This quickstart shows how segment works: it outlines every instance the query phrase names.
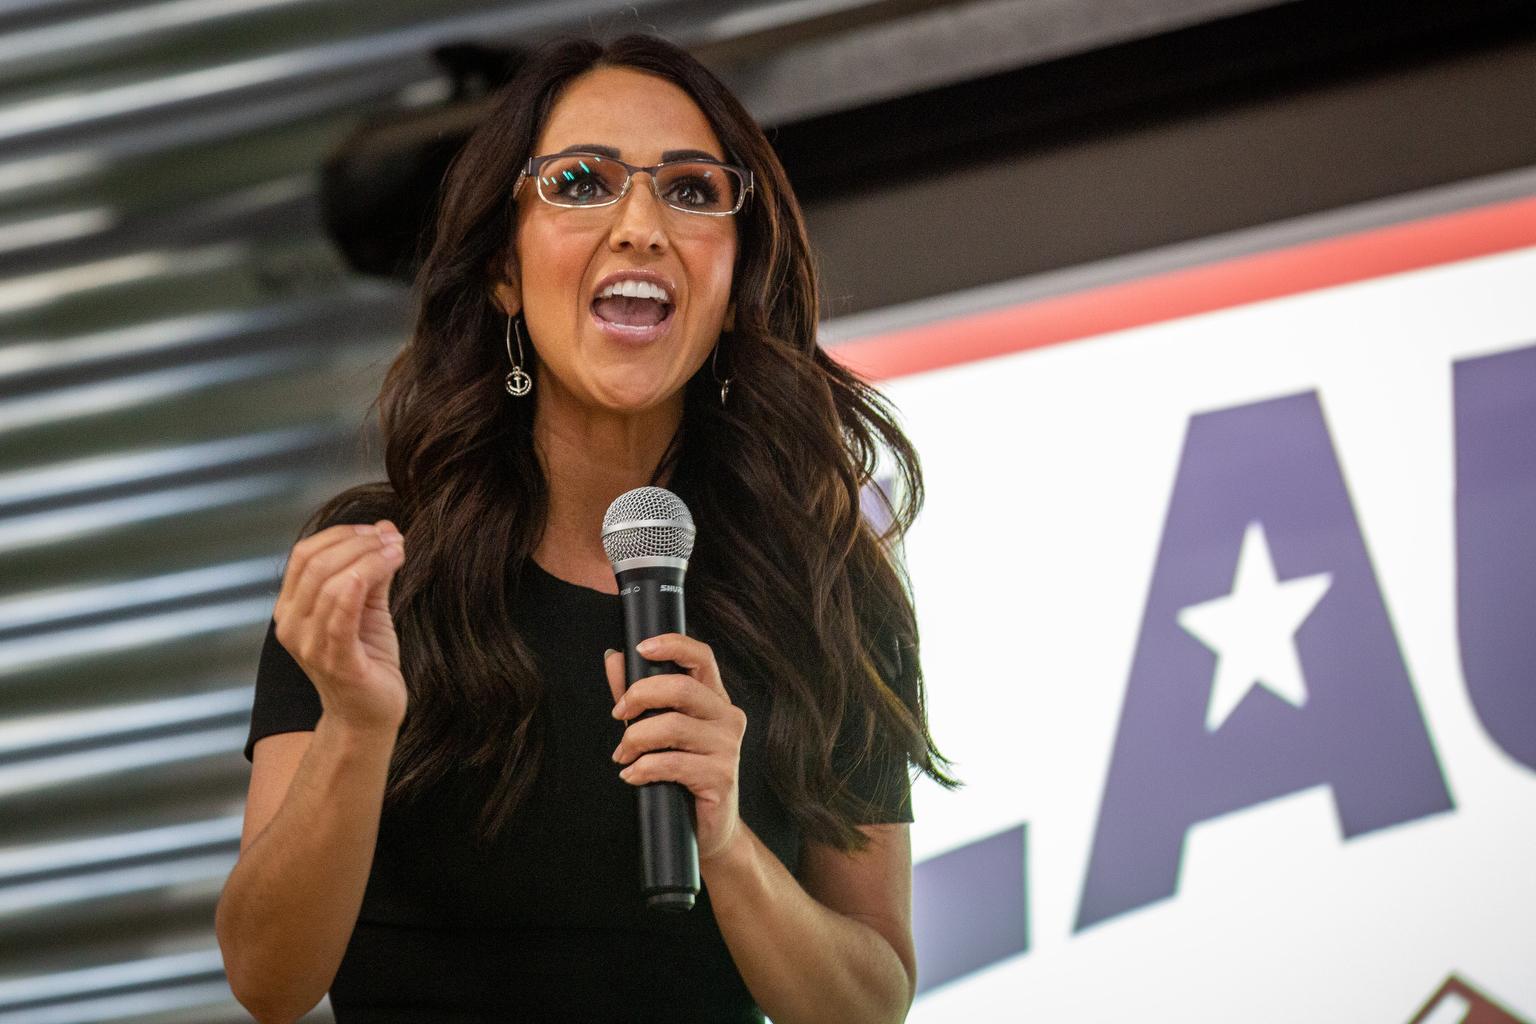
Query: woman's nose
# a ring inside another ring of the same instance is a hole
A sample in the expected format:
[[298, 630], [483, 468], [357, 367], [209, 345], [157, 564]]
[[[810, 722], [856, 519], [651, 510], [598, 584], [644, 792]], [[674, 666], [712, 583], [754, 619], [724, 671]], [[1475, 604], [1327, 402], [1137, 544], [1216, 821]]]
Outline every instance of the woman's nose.
[[666, 213], [665, 205], [656, 194], [652, 176], [647, 172], [639, 172], [632, 177], [628, 193], [615, 204], [618, 210], [613, 230], [614, 239], [632, 238], [645, 248], [659, 243], [665, 244], [664, 220]]

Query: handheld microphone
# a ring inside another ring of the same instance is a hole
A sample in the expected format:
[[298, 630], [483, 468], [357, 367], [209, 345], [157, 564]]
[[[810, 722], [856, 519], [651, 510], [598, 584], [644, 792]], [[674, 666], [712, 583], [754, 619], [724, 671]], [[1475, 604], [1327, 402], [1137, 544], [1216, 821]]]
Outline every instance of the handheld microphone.
[[[694, 542], [695, 527], [686, 505], [671, 491], [648, 485], [625, 492], [613, 501], [603, 519], [602, 541], [618, 582], [625, 624], [625, 669], [626, 687], [643, 678], [663, 674], [686, 674], [675, 662], [646, 660], [635, 648], [640, 641], [665, 632], [685, 633], [683, 580]], [[693, 907], [700, 885], [693, 797], [685, 785], [670, 780], [642, 784], [637, 791], [641, 850], [641, 891], [650, 907], [663, 910], [686, 911]], [[641, 713], [640, 718], [652, 717], [667, 710], [652, 708]]]

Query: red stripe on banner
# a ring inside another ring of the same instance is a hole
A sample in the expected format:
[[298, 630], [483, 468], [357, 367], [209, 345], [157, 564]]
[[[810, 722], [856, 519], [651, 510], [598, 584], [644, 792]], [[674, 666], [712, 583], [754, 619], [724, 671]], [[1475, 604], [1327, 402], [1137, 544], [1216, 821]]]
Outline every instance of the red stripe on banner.
[[851, 341], [827, 349], [830, 355], [870, 380], [887, 379], [1222, 309], [1536, 245], [1536, 196], [1442, 215], [1171, 272]]

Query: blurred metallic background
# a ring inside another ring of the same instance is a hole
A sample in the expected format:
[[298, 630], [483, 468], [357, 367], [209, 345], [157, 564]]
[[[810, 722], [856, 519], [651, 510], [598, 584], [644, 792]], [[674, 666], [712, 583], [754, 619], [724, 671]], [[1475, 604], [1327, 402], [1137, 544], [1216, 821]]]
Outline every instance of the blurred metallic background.
[[[1266, 0], [1039, 0], [1035, 2], [534, 2], [274, 0], [11, 0], [0, 5], [0, 1023], [247, 1020], [229, 997], [212, 931], [213, 903], [235, 857], [248, 766], [241, 756], [257, 652], [288, 546], [311, 507], [348, 483], [380, 475], [363, 414], [406, 330], [409, 302], [402, 280], [361, 274], [363, 239], [338, 240], [368, 212], [323, 194], [321, 170], [360, 126], [422, 117], [466, 93], [442, 49], [466, 42], [517, 50], [558, 31], [657, 31], [695, 51], [731, 84], [770, 132], [804, 200], [835, 317], [1536, 163], [1536, 32], [1529, 3], [1344, 5]], [[366, 178], [369, 156], [354, 150], [338, 165]]]

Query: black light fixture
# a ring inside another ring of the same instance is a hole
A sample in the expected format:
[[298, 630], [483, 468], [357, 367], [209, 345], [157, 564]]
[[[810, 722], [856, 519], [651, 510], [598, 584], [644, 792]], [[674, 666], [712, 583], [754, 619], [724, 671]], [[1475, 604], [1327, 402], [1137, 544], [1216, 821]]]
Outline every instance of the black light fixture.
[[462, 43], [438, 47], [431, 54], [450, 79], [450, 95], [440, 104], [428, 107], [401, 106], [378, 110], [351, 132], [321, 164], [320, 203], [323, 225], [351, 270], [359, 274], [410, 283], [426, 253], [440, 183], [452, 159], [487, 112], [497, 89], [509, 81], [527, 57], [527, 50]]

